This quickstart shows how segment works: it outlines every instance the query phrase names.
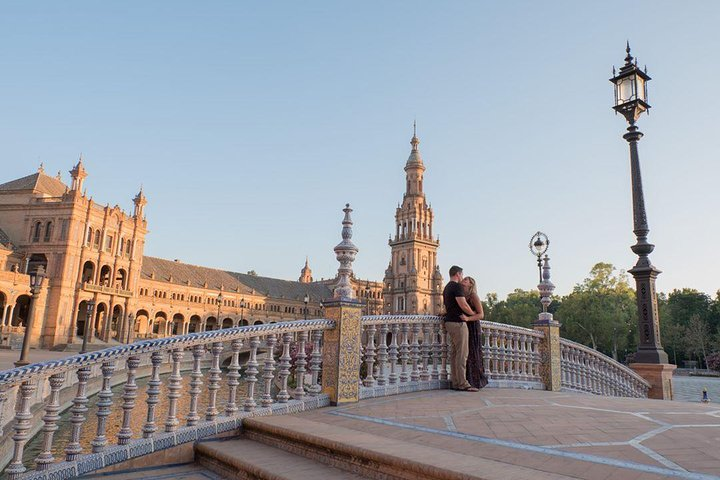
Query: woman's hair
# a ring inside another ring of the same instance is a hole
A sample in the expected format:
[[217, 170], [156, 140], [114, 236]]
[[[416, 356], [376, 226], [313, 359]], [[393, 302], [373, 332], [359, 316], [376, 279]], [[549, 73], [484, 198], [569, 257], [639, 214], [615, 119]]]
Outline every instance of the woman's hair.
[[463, 278], [469, 283], [468, 296], [475, 295], [477, 295], [476, 281], [471, 277], [467, 276]]

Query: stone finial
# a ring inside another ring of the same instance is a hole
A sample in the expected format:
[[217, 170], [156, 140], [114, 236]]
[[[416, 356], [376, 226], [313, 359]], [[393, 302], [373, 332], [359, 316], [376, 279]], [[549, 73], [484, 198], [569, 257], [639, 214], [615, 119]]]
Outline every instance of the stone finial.
[[353, 211], [348, 203], [343, 210], [345, 214], [343, 221], [342, 236], [342, 240], [334, 249], [337, 259], [340, 264], [338, 271], [338, 280], [333, 291], [333, 295], [335, 299], [345, 299], [352, 300], [354, 297], [354, 291], [350, 284], [350, 278], [352, 274], [352, 264], [358, 252], [358, 249], [351, 240], [352, 236], [352, 228], [353, 222], [350, 214]]
[[537, 285], [540, 292], [543, 311], [540, 317], [545, 317], [548, 319], [552, 319], [552, 314], [548, 313], [547, 310], [552, 301], [551, 296], [555, 288], [554, 284], [550, 280], [550, 267], [548, 254], [544, 256], [542, 271], [542, 281]]

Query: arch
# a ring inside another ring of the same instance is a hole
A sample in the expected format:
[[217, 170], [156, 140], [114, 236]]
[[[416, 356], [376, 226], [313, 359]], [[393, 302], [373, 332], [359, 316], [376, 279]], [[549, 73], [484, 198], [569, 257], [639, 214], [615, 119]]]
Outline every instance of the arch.
[[17, 297], [15, 305], [13, 312], [13, 317], [11, 320], [11, 326], [25, 326], [27, 319], [29, 311], [30, 299], [30, 295], [21, 295]]
[[111, 268], [109, 265], [103, 265], [100, 271], [99, 284], [103, 286], [111, 286], [110, 284]]
[[228, 328], [232, 328], [234, 323], [232, 318], [227, 317], [222, 320], [222, 327], [223, 329]]
[[167, 314], [159, 310], [154, 316], [152, 333], [156, 335], [163, 336], [166, 334], [167, 322]]
[[202, 321], [200, 316], [198, 315], [194, 315], [190, 317], [190, 319], [188, 327], [188, 333], [192, 333], [199, 332], [201, 331], [201, 327]]
[[172, 323], [170, 327], [169, 335], [179, 335], [184, 333], [184, 325], [185, 319], [184, 315], [179, 313], [174, 314], [172, 319]]
[[218, 325], [217, 318], [213, 316], [211, 316], [206, 319], [205, 327], [205, 331], [214, 330], [218, 329]]
[[110, 331], [109, 338], [117, 338], [120, 333], [120, 326], [122, 322], [123, 314], [123, 309], [121, 305], [117, 304], [113, 307], [110, 326]]
[[124, 268], [119, 268], [116, 274], [115, 281], [115, 286], [121, 289], [126, 289], [127, 287], [127, 273]]
[[41, 265], [48, 273], [48, 264], [47, 257], [43, 254], [32, 254], [29, 259], [27, 271], [32, 272], [36, 271]]
[[4, 292], [0, 291], [0, 326], [5, 326], [5, 322], [6, 320], [5, 316], [6, 314], [5, 310], [7, 306], [8, 301], [8, 297], [7, 296]]
[[85, 325], [87, 321], [88, 317], [87, 304], [87, 300], [82, 300], [79, 304], [77, 309], [76, 320], [76, 327], [75, 336], [79, 337], [83, 337], [85, 332]]
[[261, 320], [257, 320], [252, 324], [255, 325], [262, 325], [265, 323]]
[[240, 326], [247, 326], [249, 325], [248, 320], [242, 319], [239, 323]]
[[99, 338], [101, 337], [106, 323], [107, 322], [108, 308], [105, 303], [98, 303], [96, 306], [94, 324], [94, 335]]
[[81, 281], [84, 283], [93, 283], [94, 279], [94, 274], [95, 266], [92, 261], [86, 261], [83, 265], [81, 277]]
[[136, 312], [135, 319], [135, 331], [136, 337], [146, 337], [149, 333], [151, 331], [150, 326], [150, 318], [149, 314], [146, 310], [142, 309]]

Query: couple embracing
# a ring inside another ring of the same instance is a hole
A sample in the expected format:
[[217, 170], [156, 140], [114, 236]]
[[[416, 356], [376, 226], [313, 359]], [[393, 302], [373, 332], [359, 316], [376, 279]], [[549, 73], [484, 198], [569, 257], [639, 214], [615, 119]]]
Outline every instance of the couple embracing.
[[475, 280], [470, 277], [464, 277], [462, 267], [452, 266], [449, 272], [450, 280], [443, 291], [443, 297], [446, 313], [444, 319], [445, 328], [450, 342], [449, 360], [451, 367], [451, 381], [453, 389], [472, 392], [477, 392], [489, 382], [484, 372], [481, 333], [478, 321], [484, 318], [483, 308], [477, 293]]

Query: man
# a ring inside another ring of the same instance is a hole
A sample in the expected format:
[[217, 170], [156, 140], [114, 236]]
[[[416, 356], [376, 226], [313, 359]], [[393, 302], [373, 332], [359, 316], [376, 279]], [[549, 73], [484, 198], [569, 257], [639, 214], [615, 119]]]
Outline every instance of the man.
[[468, 345], [468, 329], [465, 319], [465, 315], [472, 316], [476, 314], [469, 305], [464, 295], [463, 287], [460, 283], [463, 278], [463, 269], [455, 265], [450, 268], [449, 273], [450, 280], [444, 289], [443, 296], [446, 313], [444, 319], [446, 331], [450, 340], [449, 360], [451, 367], [451, 381], [453, 389], [472, 392], [478, 392], [478, 388], [473, 387], [466, 379], [466, 364], [469, 352]]

